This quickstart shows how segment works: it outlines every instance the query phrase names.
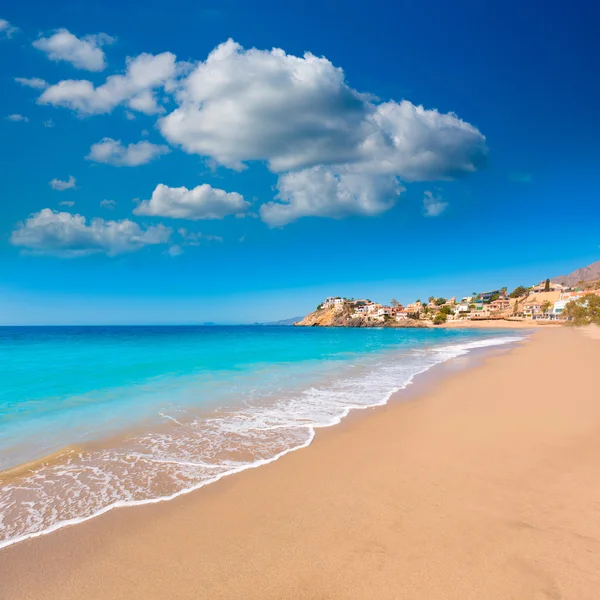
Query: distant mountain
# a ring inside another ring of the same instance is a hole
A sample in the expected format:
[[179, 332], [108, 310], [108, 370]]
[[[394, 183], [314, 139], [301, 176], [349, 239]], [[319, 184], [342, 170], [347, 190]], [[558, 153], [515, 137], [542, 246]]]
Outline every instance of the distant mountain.
[[301, 316], [297, 317], [280, 320], [275, 322], [262, 323], [262, 325], [269, 325], [286, 326], [290, 326], [295, 325], [293, 324], [300, 321], [304, 318]]
[[600, 260], [585, 267], [578, 269], [567, 275], [550, 278], [553, 282], [569, 284], [569, 286], [573, 286], [582, 281], [594, 281], [600, 279]]

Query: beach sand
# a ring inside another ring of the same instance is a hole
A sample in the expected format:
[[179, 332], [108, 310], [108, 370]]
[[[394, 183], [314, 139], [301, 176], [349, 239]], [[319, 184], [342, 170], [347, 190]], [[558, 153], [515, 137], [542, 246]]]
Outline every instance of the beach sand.
[[0, 550], [0, 596], [2, 600], [223, 599], [279, 599], [544, 600], [597, 600], [600, 596], [600, 399], [598, 388], [600, 341], [570, 328], [541, 329], [528, 341], [509, 352], [491, 356], [480, 365], [414, 385], [408, 401], [393, 401], [385, 407], [356, 413], [342, 425], [319, 432], [313, 444], [274, 463], [230, 477], [172, 502], [116, 510], [94, 520]]

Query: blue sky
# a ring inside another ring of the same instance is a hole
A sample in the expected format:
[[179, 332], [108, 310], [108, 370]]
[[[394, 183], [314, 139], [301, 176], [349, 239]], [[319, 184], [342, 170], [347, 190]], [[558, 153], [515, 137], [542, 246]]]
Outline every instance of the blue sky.
[[392, 296], [406, 302], [432, 294], [449, 296], [505, 285], [529, 284], [600, 259], [600, 174], [600, 84], [598, 77], [600, 42], [594, 30], [600, 11], [592, 2], [516, 2], [492, 3], [469, 1], [301, 3], [223, 1], [215, 3], [148, 1], [142, 9], [119, 2], [11, 4], [0, 15], [0, 161], [0, 324], [255, 322], [306, 314], [326, 295], [364, 296], [387, 302]]

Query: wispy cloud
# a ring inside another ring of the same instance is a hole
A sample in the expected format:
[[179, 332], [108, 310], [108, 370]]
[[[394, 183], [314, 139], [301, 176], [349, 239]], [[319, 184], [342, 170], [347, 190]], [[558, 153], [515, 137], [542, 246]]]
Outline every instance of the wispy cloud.
[[44, 80], [40, 78], [30, 78], [14, 77], [15, 81], [21, 85], [27, 87], [38, 89], [44, 89], [48, 87], [48, 83]]
[[0, 19], [0, 39], [4, 38], [9, 40], [13, 35], [19, 31], [18, 27], [14, 26], [8, 21], [4, 19]]
[[20, 114], [12, 114], [5, 117], [8, 120], [14, 122], [29, 122], [29, 118]]
[[440, 215], [445, 211], [448, 206], [448, 202], [443, 202], [441, 196], [439, 195], [436, 196], [433, 192], [429, 191], [425, 191], [424, 196], [423, 202], [424, 208], [424, 213], [426, 217], [436, 217]]

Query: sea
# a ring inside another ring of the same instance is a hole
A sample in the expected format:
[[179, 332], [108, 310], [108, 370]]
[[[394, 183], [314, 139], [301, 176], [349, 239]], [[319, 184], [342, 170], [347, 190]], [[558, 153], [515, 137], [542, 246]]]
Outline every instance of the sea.
[[513, 344], [527, 335], [504, 330], [301, 328], [281, 326], [98, 326], [90, 327], [0, 327], [0, 547], [81, 522], [116, 508], [169, 500], [230, 475], [265, 464], [311, 444], [318, 429], [338, 425], [351, 411], [385, 405], [393, 394], [411, 384], [415, 377], [439, 364], [483, 349]]

